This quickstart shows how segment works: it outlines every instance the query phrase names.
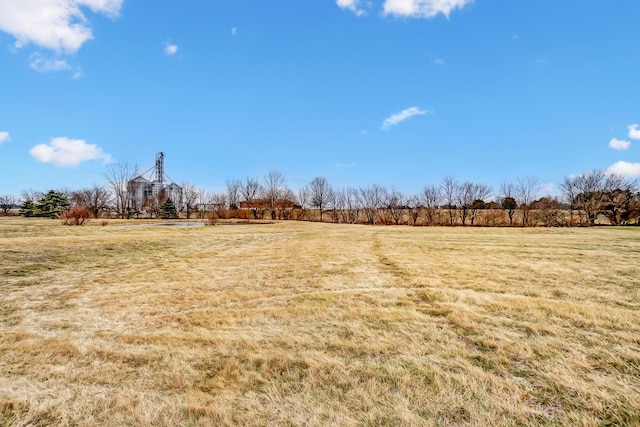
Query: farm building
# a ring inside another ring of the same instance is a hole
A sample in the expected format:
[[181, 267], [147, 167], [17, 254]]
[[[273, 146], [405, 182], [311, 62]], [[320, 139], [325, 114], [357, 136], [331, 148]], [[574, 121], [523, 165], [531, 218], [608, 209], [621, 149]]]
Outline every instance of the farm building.
[[127, 192], [131, 209], [136, 212], [143, 212], [147, 210], [151, 207], [156, 207], [167, 199], [171, 199], [179, 210], [182, 206], [183, 202], [183, 191], [182, 187], [171, 181], [164, 171], [164, 153], [160, 152], [156, 156], [155, 166], [150, 169], [146, 172], [128, 181], [127, 186]]

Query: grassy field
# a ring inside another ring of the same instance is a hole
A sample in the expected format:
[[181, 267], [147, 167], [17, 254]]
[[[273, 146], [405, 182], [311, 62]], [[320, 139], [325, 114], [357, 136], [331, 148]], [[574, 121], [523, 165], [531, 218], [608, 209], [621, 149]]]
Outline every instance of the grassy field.
[[168, 425], [201, 426], [237, 425], [436, 426], [640, 425], [640, 228], [538, 229], [373, 227], [292, 222], [275, 224], [202, 227], [121, 227], [116, 220], [105, 226], [64, 227], [56, 220], [0, 219], [0, 425]]

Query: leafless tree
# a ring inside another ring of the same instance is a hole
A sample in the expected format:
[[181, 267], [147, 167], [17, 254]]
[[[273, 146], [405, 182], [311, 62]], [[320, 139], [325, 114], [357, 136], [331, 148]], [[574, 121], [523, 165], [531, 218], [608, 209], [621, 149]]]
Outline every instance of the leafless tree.
[[517, 198], [522, 214], [522, 227], [529, 225], [530, 219], [530, 214], [532, 207], [532, 203], [536, 198], [540, 188], [538, 179], [533, 176], [517, 177], [516, 190]]
[[571, 177], [565, 176], [563, 182], [560, 186], [562, 193], [564, 201], [567, 203], [570, 217], [570, 225], [574, 225], [573, 213], [577, 203], [577, 193], [578, 195], [577, 182], [575, 177]]
[[207, 205], [217, 214], [219, 218], [228, 219], [232, 216], [232, 211], [227, 210], [228, 204], [228, 193], [225, 191], [219, 191], [208, 194]]
[[125, 218], [128, 206], [127, 183], [138, 174], [137, 166], [133, 166], [126, 162], [117, 162], [107, 164], [106, 178], [109, 184], [112, 193], [114, 197], [116, 211], [121, 218]]
[[14, 196], [10, 195], [3, 195], [1, 196], [0, 197], [0, 211], [1, 209], [3, 215], [6, 216], [8, 215], [10, 209], [12, 209], [16, 202], [16, 198]]
[[515, 212], [517, 208], [517, 202], [516, 197], [517, 197], [515, 184], [505, 181], [500, 184], [500, 192], [499, 201], [501, 206], [507, 213], [509, 220], [510, 225], [513, 225], [513, 219]]
[[421, 197], [418, 195], [413, 195], [406, 198], [406, 204], [409, 221], [410, 225], [414, 225], [415, 226], [418, 222], [421, 213], [423, 209]]
[[111, 199], [111, 193], [108, 187], [95, 184], [93, 186], [84, 188], [80, 190], [72, 192], [68, 198], [72, 205], [77, 206], [82, 206], [86, 207], [94, 218], [99, 218], [101, 213], [108, 211]]
[[252, 210], [254, 219], [258, 219], [258, 207], [256, 203], [256, 199], [260, 193], [261, 186], [257, 179], [253, 178], [247, 177], [245, 181], [241, 184], [240, 191], [241, 194], [247, 204], [248, 208]]
[[[425, 212], [425, 221], [427, 225], [434, 225], [436, 222], [436, 218], [440, 204], [442, 200], [442, 194], [440, 188], [434, 185], [428, 185], [423, 188], [422, 197], [422, 201]], [[453, 193], [451, 193], [448, 204], [450, 207], [453, 203]], [[450, 218], [450, 224], [453, 224], [451, 216]]]
[[474, 184], [469, 181], [460, 184], [456, 187], [455, 202], [462, 225], [466, 225], [466, 221], [470, 211], [472, 204], [474, 200]]
[[300, 214], [299, 219], [303, 221], [307, 221], [307, 210], [309, 206], [309, 201], [310, 197], [307, 187], [303, 187], [298, 190], [296, 197], [297, 204], [300, 206]]
[[[295, 209], [295, 205], [296, 195], [291, 188], [285, 187], [281, 195], [281, 199], [287, 202], [280, 205], [277, 209], [278, 219], [288, 220], [292, 218], [293, 210]], [[290, 204], [293, 203], [293, 206]]]
[[23, 201], [30, 201], [34, 203], [36, 203], [40, 201], [44, 195], [44, 193], [40, 191], [32, 189], [26, 189], [28, 190], [23, 190], [21, 194], [21, 197]]
[[454, 224], [455, 217], [456, 199], [456, 195], [458, 191], [459, 184], [457, 180], [450, 176], [445, 176], [441, 185], [442, 195], [447, 211], [448, 209], [449, 219], [450, 226]]
[[242, 186], [242, 182], [238, 179], [232, 178], [225, 181], [226, 186], [227, 198], [229, 205], [229, 209], [235, 210], [239, 208], [240, 190]]
[[332, 189], [327, 206], [329, 210], [331, 221], [334, 223], [339, 223], [341, 217], [340, 213], [343, 207], [342, 204], [341, 190]]
[[368, 224], [375, 225], [380, 218], [379, 211], [382, 207], [386, 196], [387, 189], [377, 184], [374, 184], [367, 187], [359, 187], [359, 193], [360, 203], [365, 214]]
[[472, 185], [473, 200], [470, 206], [470, 219], [471, 225], [474, 225], [479, 209], [484, 209], [486, 204], [486, 199], [490, 197], [491, 193], [491, 187], [485, 184], [481, 183], [476, 183]]
[[182, 183], [181, 185], [183, 192], [183, 206], [187, 219], [190, 219], [193, 213], [198, 210], [198, 199], [200, 191], [195, 185], [187, 183]]
[[388, 193], [385, 201], [386, 209], [389, 214], [395, 225], [399, 225], [405, 215], [407, 202], [405, 196], [399, 191], [393, 188]]
[[626, 223], [631, 219], [630, 215], [634, 201], [634, 193], [637, 189], [637, 183], [619, 175], [606, 173], [600, 170], [593, 170], [576, 176], [566, 177], [561, 187], [566, 200], [571, 202], [573, 208], [578, 209], [581, 223], [593, 225], [600, 214], [605, 215], [612, 225], [618, 225]]
[[324, 177], [316, 177], [307, 185], [307, 190], [309, 194], [309, 201], [311, 206], [317, 208], [320, 213], [320, 221], [323, 221], [323, 210], [328, 204], [332, 195], [332, 187]]
[[266, 199], [268, 208], [272, 219], [276, 219], [276, 214], [277, 204], [279, 200], [283, 199], [287, 189], [284, 175], [276, 170], [271, 170], [265, 174], [262, 189], [263, 198]]
[[359, 211], [360, 209], [358, 201], [358, 194], [357, 190], [351, 187], [347, 187], [347, 188], [336, 191], [336, 198], [339, 209], [342, 222], [352, 224], [357, 222], [359, 215]]
[[543, 197], [533, 203], [533, 210], [531, 216], [531, 221], [532, 225], [540, 225], [549, 227], [553, 227], [565, 225], [566, 222], [562, 214], [562, 205], [556, 198], [550, 197]]
[[612, 225], [622, 225], [627, 223], [632, 219], [632, 214], [637, 197], [634, 193], [638, 191], [638, 183], [620, 175], [614, 174], [608, 174], [604, 184], [603, 206], [601, 208], [602, 213], [607, 217]]

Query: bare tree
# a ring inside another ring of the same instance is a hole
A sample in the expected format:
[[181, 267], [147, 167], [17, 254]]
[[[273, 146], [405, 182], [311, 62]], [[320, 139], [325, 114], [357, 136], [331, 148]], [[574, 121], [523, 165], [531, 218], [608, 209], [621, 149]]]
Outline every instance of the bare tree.
[[462, 225], [466, 225], [466, 221], [470, 211], [472, 204], [474, 200], [474, 184], [469, 181], [457, 185], [456, 189], [455, 198], [455, 202]]
[[303, 187], [298, 190], [296, 197], [297, 203], [300, 207], [301, 214], [299, 219], [305, 221], [307, 218], [307, 210], [309, 206], [309, 201], [310, 197], [309, 192], [307, 187]]
[[[428, 185], [424, 187], [422, 194], [422, 202], [424, 206], [425, 212], [425, 220], [427, 225], [433, 225], [436, 221], [436, 216], [438, 213], [439, 206], [442, 200], [442, 195], [441, 191], [439, 187], [434, 185]], [[452, 203], [452, 194], [450, 200], [449, 207]], [[453, 224], [451, 216], [450, 218], [450, 224]]]
[[316, 177], [308, 184], [307, 189], [309, 196], [310, 205], [318, 209], [320, 213], [320, 221], [323, 221], [323, 210], [329, 203], [332, 192], [332, 187], [324, 177]]
[[604, 184], [603, 206], [601, 208], [602, 213], [607, 217], [612, 225], [622, 225], [628, 223], [632, 218], [632, 213], [634, 206], [635, 197], [634, 193], [638, 191], [638, 186], [636, 181], [632, 181], [625, 177], [615, 174], [608, 174]]
[[225, 191], [217, 191], [219, 192], [214, 192], [208, 195], [207, 205], [211, 207], [215, 213], [215, 216], [217, 213], [218, 218], [229, 219], [232, 214], [227, 208], [228, 204], [228, 193]]
[[443, 199], [447, 210], [449, 215], [449, 221], [450, 225], [454, 224], [455, 213], [456, 203], [456, 195], [458, 191], [459, 184], [457, 180], [450, 176], [445, 176], [441, 185]]
[[535, 176], [517, 177], [516, 189], [517, 199], [521, 209], [522, 215], [522, 227], [529, 225], [530, 219], [530, 212], [532, 208], [532, 203], [536, 198], [540, 188], [538, 179]]
[[336, 194], [336, 200], [339, 207], [342, 222], [352, 224], [357, 222], [359, 215], [360, 206], [359, 208], [357, 189], [350, 187], [335, 192]]
[[91, 187], [84, 188], [80, 190], [72, 192], [68, 198], [72, 205], [86, 207], [94, 218], [99, 218], [100, 214], [109, 210], [109, 207], [111, 199], [111, 193], [108, 187], [95, 184]]
[[16, 198], [14, 196], [10, 195], [3, 195], [1, 196], [0, 197], [0, 211], [1, 209], [3, 215], [6, 216], [8, 215], [10, 209], [12, 209], [16, 202]]
[[473, 200], [470, 206], [470, 219], [471, 225], [474, 225], [477, 215], [479, 210], [484, 209], [486, 205], [485, 201], [491, 194], [491, 187], [485, 184], [479, 183], [475, 183], [472, 188]]
[[284, 198], [287, 189], [286, 185], [286, 181], [283, 174], [276, 170], [272, 170], [265, 174], [262, 188], [263, 196], [267, 202], [268, 209], [271, 215], [271, 219], [276, 219], [276, 210], [278, 201]]
[[619, 175], [606, 173], [600, 170], [594, 170], [572, 177], [565, 177], [564, 182], [561, 186], [565, 199], [571, 203], [573, 207], [578, 209], [581, 223], [593, 225], [600, 214], [605, 215], [612, 225], [620, 225], [629, 221], [634, 201], [634, 193], [637, 189], [637, 183]]
[[239, 207], [240, 190], [242, 186], [242, 182], [237, 179], [234, 178], [225, 180], [227, 196], [227, 200], [229, 204], [229, 208], [232, 210], [237, 210]]
[[413, 195], [406, 198], [406, 206], [410, 225], [416, 225], [419, 219], [421, 211], [423, 209], [421, 197], [418, 195]]
[[247, 177], [245, 181], [241, 184], [240, 188], [240, 192], [243, 197], [244, 198], [248, 208], [252, 210], [254, 219], [258, 219], [258, 206], [256, 200], [260, 192], [260, 185], [257, 179], [253, 178]]
[[197, 210], [198, 218], [203, 219], [205, 218], [208, 212], [209, 208], [209, 196], [204, 189], [199, 189], [197, 196]]
[[570, 225], [574, 225], [573, 216], [574, 209], [577, 201], [577, 182], [575, 177], [569, 177], [565, 176], [563, 182], [560, 186], [564, 200], [567, 203], [570, 217]]
[[190, 219], [193, 213], [199, 209], [197, 204], [200, 191], [195, 185], [187, 183], [182, 183], [181, 185], [183, 192], [182, 191], [183, 197], [184, 209], [187, 219]]
[[387, 195], [386, 200], [386, 208], [389, 214], [395, 225], [399, 225], [403, 218], [406, 212], [406, 206], [407, 204], [405, 196], [399, 191], [393, 188]]
[[381, 209], [386, 196], [387, 190], [383, 187], [377, 184], [374, 184], [367, 187], [359, 187], [359, 193], [360, 203], [365, 214], [368, 223], [372, 225], [376, 225], [376, 221], [380, 219], [378, 211]]
[[513, 225], [513, 219], [515, 212], [517, 208], [517, 202], [516, 197], [517, 197], [515, 184], [507, 182], [503, 182], [500, 186], [500, 203], [502, 207], [507, 213], [509, 220], [510, 225]]
[[30, 201], [34, 203], [36, 203], [40, 201], [44, 195], [44, 193], [40, 191], [32, 189], [26, 189], [28, 190], [23, 190], [21, 194], [21, 197], [23, 201]]
[[127, 183], [138, 174], [137, 166], [133, 166], [126, 162], [116, 162], [107, 164], [106, 178], [108, 182], [114, 197], [116, 211], [121, 218], [125, 218], [128, 206]]
[[343, 201], [341, 196], [342, 192], [339, 190], [333, 189], [330, 194], [328, 204], [327, 206], [329, 209], [331, 221], [335, 223], [339, 223], [341, 217], [340, 213], [343, 207], [342, 203]]

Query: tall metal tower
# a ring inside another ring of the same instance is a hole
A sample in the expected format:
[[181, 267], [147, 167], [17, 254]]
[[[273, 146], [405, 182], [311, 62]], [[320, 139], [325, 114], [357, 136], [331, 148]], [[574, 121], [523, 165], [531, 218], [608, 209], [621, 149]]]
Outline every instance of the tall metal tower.
[[164, 152], [160, 152], [156, 154], [156, 161], [155, 165], [156, 175], [156, 182], [158, 182], [162, 184], [164, 181]]

